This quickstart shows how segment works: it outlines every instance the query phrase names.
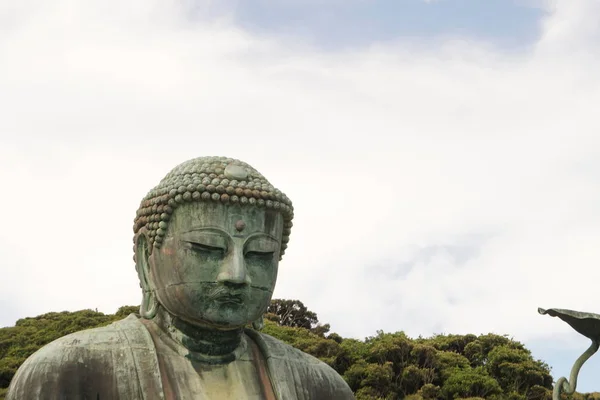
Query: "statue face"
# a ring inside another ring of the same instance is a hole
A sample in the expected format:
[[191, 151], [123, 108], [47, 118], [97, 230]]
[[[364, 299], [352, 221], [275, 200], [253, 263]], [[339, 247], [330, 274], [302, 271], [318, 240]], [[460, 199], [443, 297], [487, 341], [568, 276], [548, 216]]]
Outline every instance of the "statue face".
[[283, 226], [283, 218], [278, 212], [253, 207], [227, 206], [217, 203], [193, 202], [178, 206], [172, 216], [161, 248], [154, 249], [148, 260], [149, 274], [159, 301], [170, 313], [192, 324], [217, 327], [223, 329], [241, 327], [259, 318], [266, 310], [270, 302], [276, 281]]

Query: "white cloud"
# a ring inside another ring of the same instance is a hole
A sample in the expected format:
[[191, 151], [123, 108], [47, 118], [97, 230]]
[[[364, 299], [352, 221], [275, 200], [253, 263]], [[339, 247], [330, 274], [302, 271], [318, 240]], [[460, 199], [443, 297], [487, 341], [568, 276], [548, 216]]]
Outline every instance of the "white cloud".
[[508, 332], [525, 341], [569, 330], [556, 320], [536, 315], [537, 306], [599, 311], [593, 294], [600, 277], [600, 211], [600, 125], [596, 110], [600, 97], [597, 2], [557, 0], [553, 14], [544, 21], [541, 40], [527, 53], [510, 54], [474, 40], [442, 40], [425, 47], [406, 41], [335, 53], [324, 53], [288, 39], [252, 35], [236, 28], [226, 14], [215, 20], [192, 19], [181, 3], [130, 0], [115, 7], [101, 1], [78, 2], [67, 1], [3, 3], [0, 46], [0, 179], [3, 183], [0, 246], [4, 272], [0, 287], [2, 303], [12, 302], [13, 313], [0, 315], [0, 325], [13, 324], [15, 315], [28, 316], [52, 310], [94, 308], [113, 313], [119, 305], [138, 303], [140, 296], [131, 256], [131, 225], [139, 200], [168, 170], [181, 161], [200, 155], [228, 155], [249, 161], [294, 200], [297, 216], [289, 249], [283, 261], [276, 296], [301, 299], [341, 334], [360, 337], [382, 329], [427, 335], [436, 332]]

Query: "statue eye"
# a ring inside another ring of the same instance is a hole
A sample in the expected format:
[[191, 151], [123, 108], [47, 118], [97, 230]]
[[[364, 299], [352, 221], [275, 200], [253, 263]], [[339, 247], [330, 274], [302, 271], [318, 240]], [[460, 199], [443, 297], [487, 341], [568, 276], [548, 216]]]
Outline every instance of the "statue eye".
[[247, 251], [245, 254], [246, 257], [265, 257], [269, 256], [269, 257], [273, 255], [274, 251]]
[[222, 255], [225, 251], [225, 249], [220, 247], [208, 245], [206, 244], [195, 242], [186, 241], [185, 243], [189, 246], [190, 249], [198, 252], [205, 253], [218, 254]]
[[246, 245], [244, 254], [246, 257], [257, 258], [268, 258], [272, 257], [275, 252], [278, 248], [278, 243], [272, 239], [266, 238], [258, 238], [249, 241]]

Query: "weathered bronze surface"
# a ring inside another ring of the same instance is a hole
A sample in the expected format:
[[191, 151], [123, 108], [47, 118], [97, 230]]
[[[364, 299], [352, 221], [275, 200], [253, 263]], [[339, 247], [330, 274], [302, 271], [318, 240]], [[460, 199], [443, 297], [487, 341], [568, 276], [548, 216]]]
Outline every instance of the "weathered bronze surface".
[[277, 399], [282, 400], [305, 399], [354, 399], [353, 393], [343, 379], [325, 363], [267, 335], [246, 327], [251, 322], [256, 329], [262, 327], [262, 317], [270, 302], [278, 273], [278, 266], [291, 232], [293, 213], [291, 201], [248, 164], [224, 157], [205, 157], [188, 161], [176, 167], [142, 201], [134, 222], [134, 258], [143, 295], [139, 319], [134, 315], [105, 327], [74, 333], [48, 344], [34, 354], [21, 366], [10, 385], [7, 399]]
[[575, 392], [577, 384], [577, 380], [579, 372], [584, 363], [598, 350], [600, 341], [600, 315], [591, 313], [569, 310], [552, 308], [547, 310], [538, 307], [538, 312], [543, 315], [548, 315], [559, 318], [567, 323], [575, 330], [582, 335], [590, 339], [592, 342], [589, 348], [577, 359], [572, 367], [569, 380], [565, 377], [559, 378], [555, 384], [553, 392], [553, 400], [560, 400], [562, 392], [570, 395]]

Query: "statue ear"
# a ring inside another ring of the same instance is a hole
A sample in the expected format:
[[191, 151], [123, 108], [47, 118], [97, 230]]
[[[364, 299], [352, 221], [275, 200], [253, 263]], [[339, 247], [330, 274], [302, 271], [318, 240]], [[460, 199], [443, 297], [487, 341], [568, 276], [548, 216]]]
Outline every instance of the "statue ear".
[[263, 329], [265, 324], [264, 323], [264, 317], [262, 314], [258, 319], [252, 322], [252, 326], [255, 330], [259, 331]]
[[153, 283], [151, 279], [149, 264], [150, 250], [145, 230], [139, 231], [135, 238], [135, 254], [136, 270], [138, 274], [141, 290], [142, 288], [143, 296], [142, 303], [140, 309], [140, 315], [144, 318], [151, 319], [156, 315], [158, 304]]

